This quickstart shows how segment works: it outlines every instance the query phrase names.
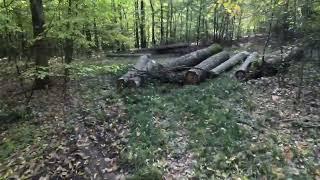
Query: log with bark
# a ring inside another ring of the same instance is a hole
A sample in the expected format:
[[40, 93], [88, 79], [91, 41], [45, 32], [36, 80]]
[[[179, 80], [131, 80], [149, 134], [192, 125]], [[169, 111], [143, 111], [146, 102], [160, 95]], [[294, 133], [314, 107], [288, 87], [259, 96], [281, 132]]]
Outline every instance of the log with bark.
[[224, 51], [212, 56], [194, 67], [195, 68], [190, 69], [186, 74], [184, 81], [185, 84], [197, 84], [204, 80], [209, 75], [209, 71], [229, 59], [229, 53], [225, 51]]
[[150, 54], [143, 54], [129, 53], [108, 53], [107, 52], [106, 57], [140, 57], [145, 55], [150, 56], [152, 55]]
[[247, 74], [249, 70], [250, 65], [255, 62], [259, 60], [259, 56], [257, 52], [255, 52], [251, 54], [250, 55], [244, 62], [240, 67], [235, 73], [235, 77], [239, 80], [243, 80], [246, 79]]
[[302, 48], [295, 47], [290, 51], [286, 53], [285, 52], [282, 58], [281, 55], [272, 55], [268, 57], [267, 57], [265, 61], [260, 63], [257, 63], [257, 65], [250, 67], [248, 74], [246, 78], [249, 79], [254, 79], [258, 78], [263, 77], [273, 76], [280, 72], [282, 73], [286, 72], [292, 61], [297, 61], [301, 60], [304, 56], [304, 52]]
[[133, 70], [130, 71], [120, 78], [118, 80], [117, 84], [118, 88], [131, 87], [139, 87], [142, 83], [142, 82], [147, 76], [153, 78], [158, 79], [164, 82], [171, 82], [182, 83], [186, 72], [188, 70], [194, 66], [200, 63], [212, 55], [222, 51], [222, 47], [218, 44], [214, 44], [208, 47], [188, 54], [181, 57], [175, 58], [162, 64], [150, 59], [148, 56], [142, 56], [138, 62], [135, 66]]
[[239, 63], [248, 57], [249, 53], [245, 51], [243, 52], [241, 52], [235, 55], [225, 62], [221, 64], [215, 68], [210, 71], [210, 74], [213, 76], [217, 76], [223, 72], [226, 71]]
[[136, 64], [133, 68], [133, 69], [129, 71], [124, 75], [117, 80], [117, 86], [118, 88], [133, 87], [139, 87], [141, 84], [143, 80], [143, 77], [145, 73], [147, 70], [147, 65], [151, 60], [149, 55], [142, 55]]
[[222, 47], [218, 44], [214, 44], [206, 48], [190, 53], [180, 57], [174, 59], [170, 61], [163, 64], [164, 68], [168, 68], [172, 70], [180, 69], [184, 69], [190, 67], [192, 67], [200, 63], [211, 56], [222, 51]]

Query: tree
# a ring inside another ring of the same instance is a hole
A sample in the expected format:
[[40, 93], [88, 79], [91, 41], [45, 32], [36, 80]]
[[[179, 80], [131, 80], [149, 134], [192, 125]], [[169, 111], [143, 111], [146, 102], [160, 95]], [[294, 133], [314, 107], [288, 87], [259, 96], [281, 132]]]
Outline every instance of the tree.
[[45, 36], [44, 32], [45, 30], [44, 26], [45, 22], [44, 15], [43, 4], [42, 0], [30, 0], [30, 6], [32, 17], [32, 21], [34, 36], [35, 41], [33, 46], [35, 58], [35, 64], [37, 68], [37, 69], [42, 75], [38, 75], [35, 80], [35, 88], [38, 89], [42, 89], [46, 87], [47, 84], [48, 86], [49, 79], [48, 75], [46, 75], [48, 64], [47, 49], [47, 45], [45, 41]]

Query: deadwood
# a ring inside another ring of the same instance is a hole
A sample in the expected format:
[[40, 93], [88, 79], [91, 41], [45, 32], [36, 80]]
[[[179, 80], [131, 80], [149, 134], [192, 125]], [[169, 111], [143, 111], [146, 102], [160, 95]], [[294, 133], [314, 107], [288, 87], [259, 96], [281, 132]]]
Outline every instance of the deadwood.
[[189, 70], [186, 74], [184, 81], [185, 84], [197, 84], [204, 80], [206, 78], [207, 78], [209, 71], [229, 59], [229, 53], [225, 51], [224, 51], [212, 56], [199, 64], [193, 68]]
[[238, 80], [242, 80], [246, 79], [247, 74], [250, 66], [253, 62], [255, 62], [259, 60], [259, 56], [257, 52], [255, 52], [251, 54], [250, 55], [244, 62], [236, 72], [235, 71], [235, 76]]
[[149, 78], [157, 79], [163, 82], [168, 82], [183, 83], [185, 75], [187, 71], [203, 61], [214, 54], [219, 52], [223, 49], [219, 44], [214, 44], [208, 47], [188, 54], [178, 58], [175, 58], [165, 63], [161, 64], [153, 60], [150, 60], [148, 56], [142, 56], [138, 62], [135, 66], [133, 70], [130, 71], [120, 78], [118, 80], [117, 84], [118, 88], [131, 87], [139, 87], [142, 83], [144, 79]]
[[292, 61], [298, 61], [302, 59], [304, 55], [304, 53], [303, 49], [296, 47], [291, 50], [292, 51], [286, 52], [284, 54], [282, 58], [280, 54], [280, 56], [276, 54], [267, 57], [265, 61], [249, 68], [249, 72], [247, 76], [247, 79], [253, 79], [261, 77], [273, 76], [280, 72], [286, 72]]
[[185, 67], [192, 67], [200, 63], [214, 54], [215, 54], [222, 51], [222, 47], [221, 46], [217, 44], [214, 44], [204, 49], [199, 50], [185, 55], [174, 59], [168, 62], [163, 64], [164, 68], [174, 69], [178, 68], [177, 69]]
[[143, 74], [146, 73], [147, 69], [147, 65], [151, 60], [149, 55], [142, 55], [136, 64], [133, 68], [133, 69], [129, 71], [124, 75], [120, 78], [119, 78], [117, 82], [117, 86], [118, 88], [131, 87], [139, 87], [141, 84], [143, 79], [142, 78]]
[[241, 52], [235, 55], [225, 62], [215, 68], [210, 71], [211, 75], [216, 76], [229, 69], [236, 65], [248, 57], [249, 53], [245, 51], [243, 52]]

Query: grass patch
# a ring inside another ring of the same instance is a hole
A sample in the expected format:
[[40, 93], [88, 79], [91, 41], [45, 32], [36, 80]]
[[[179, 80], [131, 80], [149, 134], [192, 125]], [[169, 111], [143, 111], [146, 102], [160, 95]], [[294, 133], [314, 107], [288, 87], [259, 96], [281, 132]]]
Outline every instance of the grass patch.
[[24, 123], [20, 123], [15, 125], [12, 125], [4, 134], [4, 136], [0, 143], [0, 162], [4, 161], [7, 158], [13, 153], [17, 151], [25, 148], [29, 145], [30, 145], [35, 141], [37, 136], [35, 132], [37, 132], [37, 126], [27, 122]]
[[183, 125], [188, 130], [189, 136], [189, 148], [196, 154], [198, 163], [196, 168], [197, 176], [202, 179], [215, 178], [262, 178], [307, 177], [311, 173], [311, 169], [297, 173], [285, 162], [282, 149], [282, 144], [289, 141], [289, 137], [277, 134], [263, 135], [249, 126], [258, 126], [250, 117], [246, 112], [250, 112], [254, 107], [251, 100], [242, 88], [242, 85], [226, 76], [223, 76], [216, 79], [207, 81], [198, 86], [186, 86], [181, 88], [173, 85], [163, 84], [151, 84], [144, 88], [124, 91], [122, 95], [127, 107], [130, 120], [131, 136], [128, 147], [123, 156], [123, 163], [131, 166], [136, 174], [140, 174], [144, 168], [148, 174], [150, 168], [161, 170], [164, 168], [157, 164], [167, 153], [172, 151], [168, 144], [174, 136], [174, 132]]

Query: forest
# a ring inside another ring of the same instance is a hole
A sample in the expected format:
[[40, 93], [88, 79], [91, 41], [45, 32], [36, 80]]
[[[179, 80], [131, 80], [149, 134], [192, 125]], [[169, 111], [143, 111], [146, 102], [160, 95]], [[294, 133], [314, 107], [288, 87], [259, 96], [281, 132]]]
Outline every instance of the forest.
[[123, 180], [127, 179], [148, 180], [223, 179], [320, 179], [320, 0], [0, 0], [0, 180], [15, 179], [98, 179]]

